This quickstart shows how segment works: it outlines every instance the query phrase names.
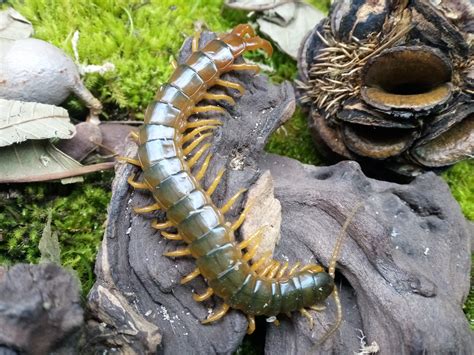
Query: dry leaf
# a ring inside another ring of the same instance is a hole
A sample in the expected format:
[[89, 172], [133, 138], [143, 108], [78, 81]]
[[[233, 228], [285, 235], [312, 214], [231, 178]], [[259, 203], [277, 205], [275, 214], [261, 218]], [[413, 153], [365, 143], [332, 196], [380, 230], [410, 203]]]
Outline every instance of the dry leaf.
[[102, 135], [101, 130], [98, 125], [89, 121], [79, 123], [75, 126], [76, 130], [76, 134], [72, 139], [62, 140], [55, 145], [63, 152], [77, 161], [81, 162], [99, 147], [102, 143], [103, 138]]
[[[77, 182], [78, 178], [70, 179], [88, 173], [112, 168], [115, 164], [112, 162], [84, 166], [57, 149], [48, 140], [37, 141], [31, 140], [20, 144], [15, 144], [1, 149], [0, 158], [0, 183], [19, 183], [43, 181], [56, 180], [62, 179], [63, 183]], [[78, 181], [82, 181], [80, 177]]]
[[[297, 3], [295, 4], [285, 4], [265, 13], [264, 17], [257, 19], [260, 31], [266, 35], [281, 48], [281, 50], [296, 59], [300, 45], [307, 33], [317, 25], [325, 16], [322, 12], [310, 5], [305, 3]], [[292, 19], [289, 15], [293, 15]]]
[[14, 40], [18, 39], [29, 38], [33, 33], [33, 27], [31, 23], [19, 13], [12, 8], [8, 8], [5, 10], [0, 12], [0, 38], [2, 38]]
[[288, 26], [294, 19], [297, 14], [296, 12], [298, 8], [299, 4], [293, 3], [288, 3], [277, 7], [273, 9], [268, 10], [263, 13], [263, 20], [271, 22], [282, 27]]
[[225, 3], [226, 6], [235, 9], [243, 10], [248, 11], [261, 11], [271, 9], [284, 3], [293, 2], [292, 0], [226, 0]]
[[60, 245], [58, 239], [57, 233], [51, 231], [52, 212], [53, 211], [49, 210], [47, 221], [40, 240], [38, 246], [41, 254], [40, 263], [47, 263], [49, 262], [61, 265], [60, 250]]
[[16, 143], [22, 142], [29, 139], [39, 139], [60, 138], [64, 139], [71, 138], [75, 133], [75, 127], [69, 121], [68, 112], [63, 108], [51, 105], [29, 102], [0, 99], [0, 147], [7, 146]]

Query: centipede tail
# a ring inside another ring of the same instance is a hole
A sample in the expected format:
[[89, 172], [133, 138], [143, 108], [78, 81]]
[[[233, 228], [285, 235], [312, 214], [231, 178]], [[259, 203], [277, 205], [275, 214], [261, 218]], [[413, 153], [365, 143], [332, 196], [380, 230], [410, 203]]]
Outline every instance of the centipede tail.
[[[249, 322], [248, 333], [254, 332], [255, 326], [254, 317], [259, 315], [272, 316], [299, 311], [307, 318], [312, 319], [306, 308], [326, 299], [334, 290], [334, 280], [321, 266], [312, 264], [301, 267], [299, 262], [290, 268], [289, 262], [283, 264], [271, 259], [269, 253], [252, 265], [251, 261], [261, 239], [262, 230], [258, 231], [250, 240], [237, 243], [233, 235], [245, 219], [247, 209], [234, 221], [227, 221], [224, 216], [245, 191], [239, 191], [220, 208], [216, 206], [211, 197], [226, 170], [221, 170], [210, 185], [204, 188], [200, 182], [211, 161], [207, 140], [222, 122], [216, 118], [189, 121], [190, 116], [204, 112], [220, 112], [225, 110], [221, 106], [202, 104], [202, 100], [224, 101], [234, 105], [236, 100], [228, 95], [208, 93], [212, 86], [226, 87], [243, 95], [244, 89], [243, 85], [220, 79], [224, 73], [234, 70], [249, 70], [258, 71], [258, 65], [243, 63], [236, 64], [234, 60], [246, 51], [260, 49], [271, 55], [272, 48], [269, 42], [257, 36], [250, 25], [239, 25], [228, 34], [211, 41], [201, 49], [198, 49], [198, 36], [193, 37], [192, 46], [193, 52], [183, 64], [177, 66], [169, 81], [158, 90], [154, 101], [145, 112], [145, 121], [138, 134], [138, 160], [125, 158], [129, 162], [143, 168], [143, 182], [129, 181], [133, 187], [150, 189], [156, 203], [152, 205], [135, 209], [140, 213], [148, 213], [158, 209], [166, 212], [167, 221], [160, 223], [154, 221], [152, 225], [167, 239], [183, 241], [187, 247], [165, 253], [170, 257], [193, 257], [196, 262], [196, 269], [181, 280], [186, 283], [199, 276], [203, 276], [209, 287], [203, 294], [192, 296], [200, 303], [215, 294], [223, 300], [223, 306], [207, 318], [203, 323], [218, 321], [231, 309], [239, 309], [247, 315]], [[202, 157], [204, 162], [198, 171], [191, 170]], [[177, 233], [169, 233], [166, 228], [176, 228]]]

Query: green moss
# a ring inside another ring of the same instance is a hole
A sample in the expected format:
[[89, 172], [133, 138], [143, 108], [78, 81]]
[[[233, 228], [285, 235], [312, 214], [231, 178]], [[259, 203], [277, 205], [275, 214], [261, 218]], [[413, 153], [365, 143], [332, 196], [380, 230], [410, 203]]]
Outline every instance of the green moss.
[[304, 163], [316, 165], [320, 165], [322, 163], [322, 159], [315, 147], [312, 141], [311, 135], [308, 129], [306, 118], [298, 107], [293, 117], [280, 128], [271, 136], [266, 148], [269, 152], [290, 157], [298, 160]]
[[94, 282], [93, 268], [98, 246], [103, 235], [108, 203], [110, 199], [110, 193], [104, 185], [95, 181], [102, 177], [107, 181], [106, 186], [110, 183], [111, 177], [110, 173], [89, 176], [86, 183], [72, 186], [61, 186], [57, 184], [38, 184], [21, 187], [14, 193], [17, 197], [3, 200], [0, 205], [4, 213], [0, 213], [0, 264], [12, 264], [18, 262], [38, 263], [40, 256], [38, 246], [47, 218], [48, 210], [52, 209], [52, 230], [58, 233], [59, 240], [61, 247], [61, 256], [62, 264], [75, 270], [80, 278], [84, 292], [88, 291]]
[[448, 184], [455, 199], [459, 202], [464, 214], [469, 220], [474, 221], [474, 160], [469, 160], [457, 164], [441, 175]]

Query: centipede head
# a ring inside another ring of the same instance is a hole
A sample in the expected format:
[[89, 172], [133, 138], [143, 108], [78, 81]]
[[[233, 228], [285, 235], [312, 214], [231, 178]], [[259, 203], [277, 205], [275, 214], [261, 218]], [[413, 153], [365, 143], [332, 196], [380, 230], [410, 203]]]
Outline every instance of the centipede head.
[[224, 37], [223, 39], [228, 45], [231, 49], [235, 57], [236, 57], [242, 54], [246, 51], [261, 49], [267, 53], [270, 57], [272, 55], [273, 51], [272, 45], [266, 40], [256, 35], [254, 29], [250, 25], [246, 24], [240, 24], [233, 29], [231, 33]]

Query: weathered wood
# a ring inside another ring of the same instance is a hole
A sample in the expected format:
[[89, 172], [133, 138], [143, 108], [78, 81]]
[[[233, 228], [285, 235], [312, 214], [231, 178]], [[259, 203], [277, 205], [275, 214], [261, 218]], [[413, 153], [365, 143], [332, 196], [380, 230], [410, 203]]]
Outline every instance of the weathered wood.
[[54, 264], [44, 264], [36, 265], [18, 264], [12, 267], [0, 267], [0, 354], [4, 355], [21, 354], [37, 355], [54, 353], [59, 354], [76, 354], [80, 331], [83, 324], [83, 311], [80, 304], [79, 284], [77, 279], [69, 272]]
[[[220, 169], [226, 167], [227, 173], [213, 197], [218, 206], [242, 187], [250, 187], [264, 171], [270, 170], [274, 180], [275, 194], [282, 206], [282, 225], [280, 242], [276, 249], [276, 259], [294, 261], [316, 260], [327, 266], [338, 233], [347, 216], [359, 201], [363, 201], [364, 208], [358, 212], [349, 227], [338, 268], [337, 285], [341, 287], [344, 321], [339, 331], [315, 352], [352, 353], [360, 348], [359, 329], [367, 336], [367, 344], [377, 343], [381, 354], [435, 352], [471, 353], [473, 349], [472, 336], [461, 308], [469, 288], [470, 252], [470, 232], [458, 206], [450, 194], [447, 185], [433, 174], [425, 174], [406, 186], [365, 178], [356, 162], [344, 162], [331, 167], [311, 167], [290, 159], [262, 153], [264, 146], [271, 132], [290, 116], [294, 108], [294, 94], [289, 84], [272, 85], [262, 76], [253, 76], [249, 73], [231, 74], [225, 78], [243, 83], [247, 90], [234, 107], [225, 106], [230, 112], [222, 116], [224, 124], [213, 137], [213, 160], [203, 183], [207, 187]], [[175, 249], [178, 243], [164, 240], [150, 225], [152, 217], [162, 218], [163, 214], [136, 215], [131, 208], [154, 203], [148, 192], [133, 191], [126, 182], [129, 174], [139, 172], [135, 167], [122, 165], [117, 169], [106, 232], [96, 266], [97, 281], [89, 296], [90, 319], [88, 323], [88, 350], [118, 349], [123, 353], [146, 353], [158, 351], [166, 354], [211, 353], [232, 353], [243, 339], [247, 324], [241, 312], [232, 311], [219, 322], [209, 325], [199, 323], [218, 302], [215, 298], [198, 305], [192, 298], [192, 291], [203, 292], [207, 285], [199, 278], [185, 285], [179, 283], [180, 278], [195, 268], [193, 259], [179, 258], [175, 260], [162, 256], [163, 252]], [[295, 313], [291, 320], [282, 316], [280, 328], [268, 323], [265, 349], [267, 353], [296, 354], [308, 352], [334, 320], [334, 305], [330, 299], [326, 312], [312, 313], [316, 320], [312, 338], [306, 319]], [[231, 221], [239, 212], [240, 200], [228, 216]], [[189, 53], [189, 40], [182, 53]]]
[[376, 341], [381, 354], [455, 353], [460, 354], [471, 354], [474, 348], [473, 335], [461, 308], [469, 291], [470, 245], [472, 233], [447, 185], [433, 173], [424, 174], [405, 186], [366, 178], [356, 162], [343, 162], [330, 167], [317, 167], [305, 165], [290, 159], [271, 155], [262, 155], [258, 162], [262, 170], [269, 169], [274, 177], [276, 198], [280, 200], [283, 212], [282, 235], [276, 257], [307, 260], [314, 258], [327, 266], [336, 236], [347, 215], [362, 200], [364, 208], [356, 214], [348, 229], [338, 267], [337, 285], [342, 288], [344, 320], [339, 331], [322, 346], [311, 351], [312, 343], [319, 339], [333, 322], [334, 312], [332, 300], [327, 311], [319, 313], [313, 312], [316, 325], [312, 332], [308, 329], [307, 320], [298, 315], [291, 321], [283, 318], [280, 327], [268, 327], [265, 352], [290, 354], [314, 352], [323, 354], [329, 352], [347, 354], [359, 351], [361, 331], [366, 337], [367, 346]]

